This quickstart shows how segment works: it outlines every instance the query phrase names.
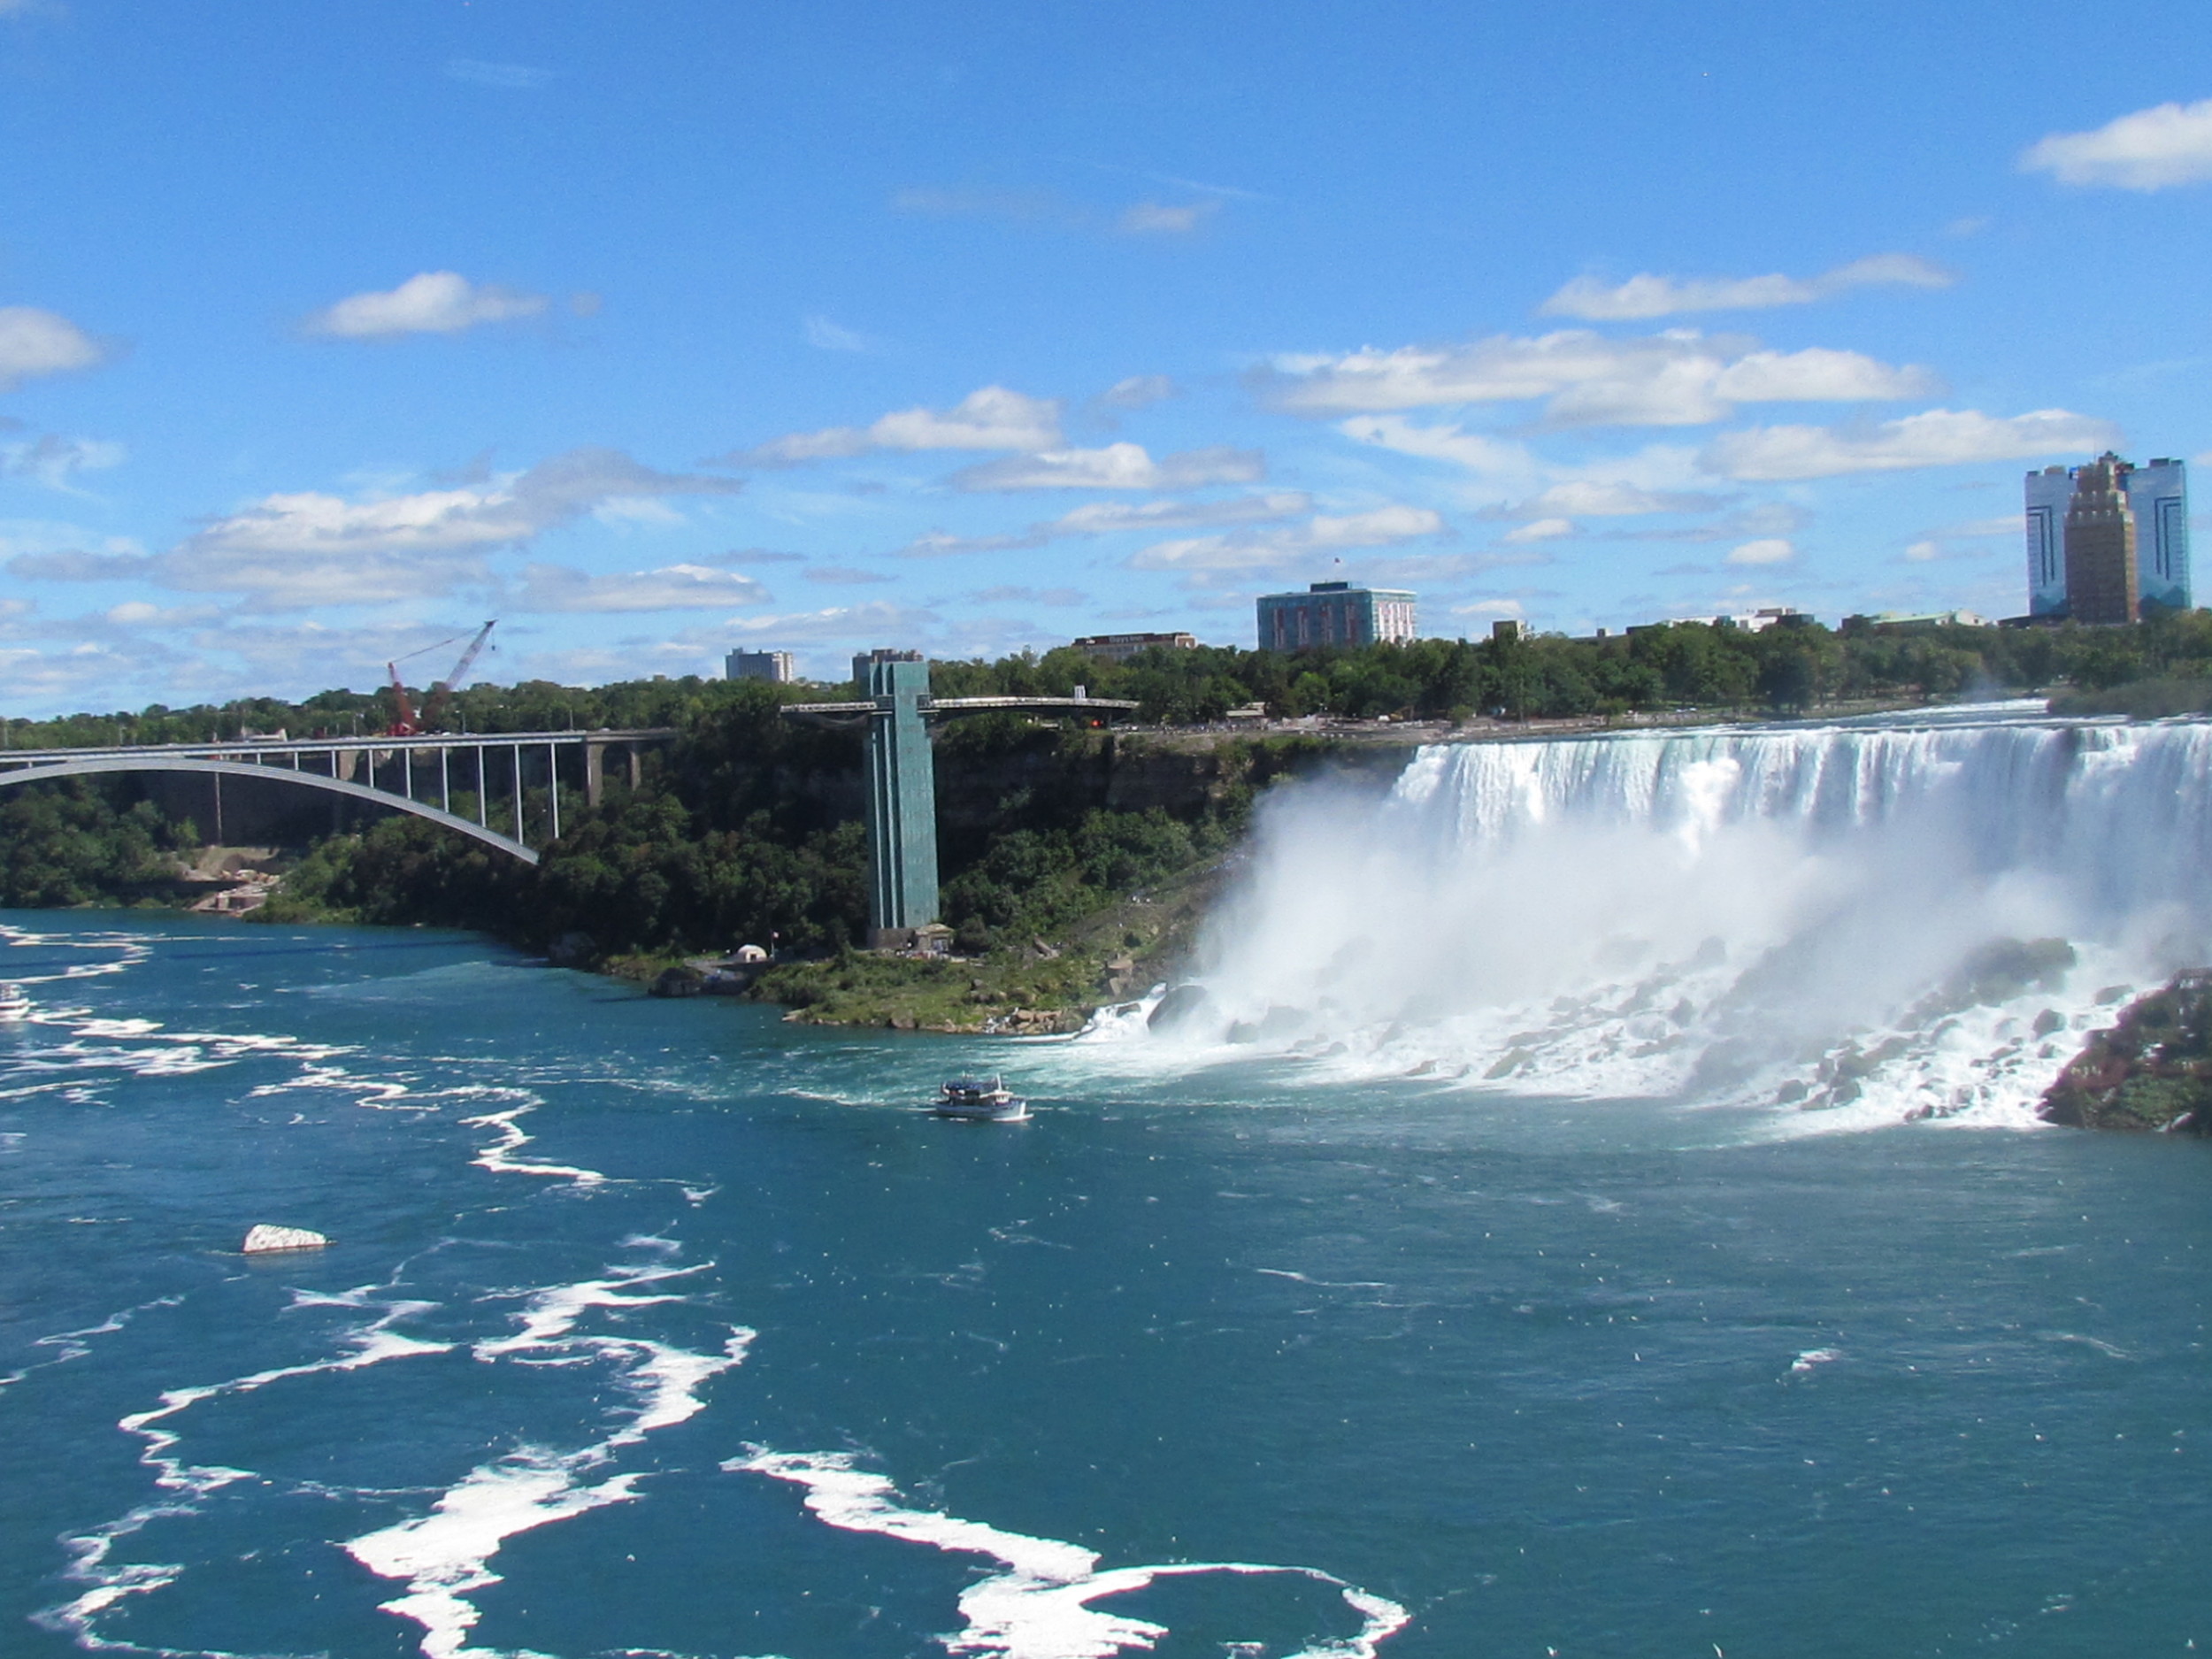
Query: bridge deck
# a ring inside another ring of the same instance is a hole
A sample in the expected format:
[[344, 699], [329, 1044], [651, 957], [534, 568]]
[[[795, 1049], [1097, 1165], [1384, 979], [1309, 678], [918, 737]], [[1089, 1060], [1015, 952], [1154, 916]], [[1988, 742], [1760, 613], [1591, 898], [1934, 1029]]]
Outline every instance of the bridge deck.
[[[634, 787], [637, 780], [637, 748], [676, 735], [671, 727], [546, 732], [212, 740], [207, 743], [0, 749], [0, 787], [91, 775], [165, 772], [209, 777], [217, 841], [223, 835], [222, 779], [227, 776], [280, 782], [409, 813], [438, 823], [534, 865], [541, 856], [531, 842], [540, 826], [552, 841], [561, 836], [560, 757], [565, 751], [580, 757], [586, 803], [598, 805], [603, 751], [611, 747], [628, 748]], [[475, 821], [456, 813], [452, 757], [473, 754], [474, 787], [465, 774], [458, 781], [461, 798], [474, 797]], [[494, 826], [494, 797], [498, 798], [506, 830]], [[497, 768], [485, 764], [488, 751], [503, 751]]]
[[81, 759], [129, 757], [156, 762], [164, 758], [210, 758], [252, 760], [270, 757], [415, 750], [548, 746], [566, 747], [637, 741], [662, 741], [677, 735], [673, 727], [511, 733], [428, 733], [403, 737], [387, 735], [238, 738], [196, 743], [41, 749], [0, 748], [0, 767], [55, 764]]

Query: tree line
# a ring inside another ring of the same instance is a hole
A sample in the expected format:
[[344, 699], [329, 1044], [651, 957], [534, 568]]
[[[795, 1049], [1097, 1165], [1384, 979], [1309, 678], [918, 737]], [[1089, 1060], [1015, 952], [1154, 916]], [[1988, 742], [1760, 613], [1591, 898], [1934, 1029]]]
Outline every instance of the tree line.
[[[1892, 626], [1855, 619], [1834, 630], [1813, 621], [1754, 631], [1721, 623], [1666, 623], [1597, 639], [1542, 634], [1285, 653], [1225, 647], [1149, 650], [1125, 663], [1110, 663], [1069, 646], [986, 661], [933, 660], [930, 682], [937, 695], [1068, 695], [1080, 684], [1093, 695], [1136, 701], [1141, 722], [1204, 724], [1257, 703], [1274, 717], [1542, 718], [1604, 717], [1678, 709], [1726, 712], [1801, 712], [1842, 700], [1932, 700], [2066, 687], [2099, 693], [2143, 680], [2212, 680], [2212, 611], [2160, 612], [2134, 628]], [[398, 712], [390, 688], [326, 690], [296, 703], [262, 696], [213, 704], [0, 721], [0, 746], [18, 749], [229, 741], [250, 733], [370, 737], [388, 728]], [[549, 730], [690, 727], [741, 703], [752, 683], [684, 675], [575, 687], [544, 680], [471, 685], [451, 697], [447, 729], [487, 733]], [[848, 682], [805, 682], [773, 688], [780, 700], [835, 700], [854, 695]]]
[[[602, 806], [585, 812], [564, 804], [565, 834], [534, 871], [410, 817], [318, 843], [293, 872], [270, 917], [471, 926], [537, 949], [583, 935], [592, 955], [721, 949], [744, 940], [821, 953], [856, 941], [865, 926], [865, 846], [850, 803], [860, 737], [779, 718], [785, 703], [850, 697], [850, 687], [680, 678], [574, 688], [541, 681], [468, 687], [454, 699], [450, 725], [472, 731], [667, 727], [675, 740], [648, 753], [637, 788], [611, 770]], [[1075, 689], [1137, 702], [1140, 721], [1202, 724], [1256, 703], [1279, 717], [1552, 718], [1672, 710], [1801, 712], [1836, 701], [1942, 699], [2067, 687], [2089, 696], [2177, 686], [2212, 693], [2212, 613], [2165, 614], [2133, 629], [1924, 627], [1667, 625], [1596, 640], [1544, 635], [1285, 654], [1225, 648], [1150, 651], [1115, 664], [1071, 649], [931, 664], [938, 695], [1068, 695]], [[1078, 721], [1042, 726], [1012, 716], [950, 724], [938, 739], [945, 764], [989, 771], [994, 758], [1020, 757], [1031, 782], [991, 802], [979, 824], [943, 835], [944, 917], [972, 951], [1022, 944], [1219, 852], [1240, 833], [1255, 780], [1290, 761], [1263, 739], [1230, 746], [1248, 782], [1200, 795], [1179, 811], [1108, 812], [1079, 783], [1097, 751]], [[30, 907], [141, 897], [198, 832], [134, 801], [127, 781], [9, 790], [0, 803], [0, 904]], [[210, 740], [250, 732], [380, 731], [396, 711], [385, 689], [6, 724], [10, 748]]]

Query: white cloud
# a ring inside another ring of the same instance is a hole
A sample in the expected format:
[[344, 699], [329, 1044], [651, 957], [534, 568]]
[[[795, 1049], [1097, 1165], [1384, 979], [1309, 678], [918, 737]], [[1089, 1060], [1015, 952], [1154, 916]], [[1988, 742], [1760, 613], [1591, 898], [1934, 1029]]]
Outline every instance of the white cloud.
[[9, 559], [5, 567], [9, 574], [27, 580], [96, 582], [140, 580], [150, 577], [155, 566], [155, 558], [128, 545], [99, 552], [73, 548], [18, 553]]
[[167, 608], [140, 600], [117, 604], [104, 613], [104, 620], [117, 626], [130, 628], [199, 626], [216, 620], [221, 614], [218, 607], [205, 605]]
[[1089, 503], [1057, 518], [1032, 525], [1022, 532], [1004, 535], [964, 538], [940, 532], [926, 533], [900, 550], [902, 557], [926, 557], [977, 552], [1035, 549], [1057, 540], [1091, 537], [1132, 531], [1148, 532], [1210, 526], [1253, 524], [1282, 520], [1310, 510], [1311, 498], [1302, 492], [1271, 492], [1212, 502]]
[[1642, 320], [1691, 312], [1768, 308], [1814, 303], [1855, 288], [1889, 285], [1933, 288], [1947, 288], [1956, 280], [1950, 272], [1915, 255], [1893, 253], [1869, 257], [1808, 280], [1777, 274], [1731, 279], [1687, 279], [1642, 273], [1611, 287], [1589, 275], [1571, 280], [1540, 306], [1539, 313], [1600, 321]]
[[69, 320], [55, 312], [28, 306], [0, 306], [0, 390], [12, 389], [23, 380], [93, 366], [107, 355], [102, 346]]
[[1858, 402], [1887, 401], [1932, 395], [1941, 388], [1930, 371], [1916, 366], [1893, 367], [1855, 352], [1814, 348], [1788, 354], [1759, 350], [1739, 359], [1721, 373], [1713, 388], [1718, 398], [1730, 403], [1796, 401]]
[[1532, 477], [1539, 468], [1534, 457], [1525, 446], [1463, 431], [1456, 424], [1422, 427], [1398, 415], [1358, 416], [1341, 422], [1338, 429], [1353, 440], [1414, 457], [1449, 461], [1481, 476]]
[[166, 586], [194, 591], [250, 593], [269, 606], [369, 603], [445, 593], [462, 582], [485, 580], [484, 556], [592, 512], [611, 500], [735, 492], [738, 480], [657, 472], [617, 450], [581, 448], [550, 458], [526, 472], [479, 485], [359, 500], [312, 491], [274, 495], [207, 526], [156, 562], [155, 575]]
[[[1537, 491], [1510, 511], [1530, 518], [1608, 517], [1712, 511], [1721, 503], [1710, 495], [1673, 487], [1702, 478], [1694, 448], [1654, 443], [1634, 453], [1571, 467], [1551, 466], [1540, 460], [1526, 446], [1463, 431], [1457, 426], [1422, 426], [1395, 415], [1356, 417], [1340, 423], [1340, 430], [1357, 441], [1412, 456], [1453, 462], [1495, 484], [1517, 490]], [[1538, 490], [1547, 477], [1557, 480]]]
[[1772, 481], [2032, 457], [2070, 452], [2093, 452], [2120, 443], [2118, 429], [2110, 423], [2059, 410], [2045, 410], [2010, 418], [1992, 417], [1978, 411], [1939, 409], [1863, 428], [1781, 425], [1720, 434], [1706, 450], [1703, 463], [1716, 474], [1742, 480]]
[[803, 321], [803, 332], [807, 343], [818, 349], [851, 353], [866, 351], [868, 342], [863, 334], [844, 327], [818, 313], [806, 315]]
[[956, 450], [1047, 450], [1059, 444], [1061, 405], [1057, 400], [1037, 399], [996, 385], [978, 388], [948, 411], [920, 407], [888, 413], [865, 427], [836, 427], [787, 435], [753, 449], [736, 450], [717, 459], [718, 464], [762, 467], [790, 466], [818, 460], [854, 457], [876, 449], [907, 451]]
[[1909, 562], [1931, 562], [1941, 559], [1944, 556], [1944, 550], [1939, 543], [1932, 540], [1923, 540], [1910, 544], [1905, 549], [1903, 557]]
[[1440, 516], [1432, 510], [1393, 504], [1366, 511], [1340, 515], [1317, 515], [1302, 525], [1159, 542], [1140, 550], [1129, 562], [1133, 568], [1148, 570], [1262, 572], [1309, 562], [1318, 553], [1388, 545], [1440, 533], [1446, 527]]
[[1777, 537], [1750, 541], [1733, 549], [1725, 557], [1725, 564], [1741, 566], [1768, 565], [1789, 562], [1795, 557], [1795, 548], [1790, 541]]
[[326, 337], [354, 339], [388, 338], [413, 334], [453, 334], [482, 325], [538, 316], [549, 308], [546, 297], [495, 285], [476, 286], [456, 272], [419, 273], [389, 291], [372, 291], [350, 296], [309, 317], [303, 326], [309, 333]]
[[1145, 374], [1125, 378], [1098, 396], [1094, 402], [1106, 408], [1126, 411], [1139, 410], [1178, 396], [1179, 388], [1169, 376], [1163, 374]]
[[1720, 504], [1714, 497], [1705, 495], [1654, 489], [1624, 480], [1584, 478], [1569, 480], [1552, 486], [1520, 505], [1519, 511], [1540, 515], [1573, 515], [1593, 517], [1624, 517], [1709, 511]]
[[1117, 219], [1117, 228], [1125, 235], [1179, 235], [1192, 233], [1219, 210], [1218, 200], [1206, 200], [1185, 204], [1164, 204], [1148, 201], [1139, 203], [1125, 210]]
[[1507, 534], [1502, 540], [1509, 544], [1524, 544], [1570, 536], [1575, 534], [1576, 526], [1571, 519], [1561, 518], [1543, 518], [1525, 524]]
[[607, 613], [728, 608], [765, 603], [770, 595], [758, 581], [733, 571], [688, 564], [616, 574], [595, 575], [561, 565], [537, 563], [526, 568], [523, 586], [506, 603], [508, 609], [520, 612]]
[[1066, 449], [1003, 459], [972, 466], [953, 475], [949, 482], [964, 491], [1015, 491], [1049, 488], [1187, 490], [1218, 484], [1255, 482], [1266, 475], [1263, 452], [1217, 446], [1166, 456], [1156, 461], [1141, 445], [1120, 441], [1097, 449]]
[[859, 585], [887, 583], [896, 580], [891, 573], [841, 565], [821, 565], [811, 567], [803, 572], [804, 580], [813, 582], [832, 585]]
[[2050, 134], [2028, 149], [2020, 158], [2021, 170], [2048, 172], [2062, 183], [2082, 186], [2104, 186], [2144, 192], [2212, 180], [2212, 98], [2190, 104], [2169, 103], [2124, 115], [2092, 132]]
[[106, 441], [68, 438], [43, 434], [36, 439], [12, 444], [0, 444], [0, 477], [30, 479], [57, 490], [72, 491], [72, 477], [80, 472], [109, 469], [120, 464], [126, 453], [122, 445]]
[[1557, 425], [1671, 426], [1703, 424], [1724, 419], [1739, 401], [1863, 401], [1926, 394], [1935, 383], [1924, 369], [1887, 365], [1856, 353], [1816, 349], [1790, 354], [1760, 349], [1751, 342], [1681, 330], [1620, 341], [1584, 330], [1566, 330], [1532, 338], [1498, 336], [1458, 348], [1405, 347], [1386, 353], [1370, 349], [1334, 357], [1283, 360], [1264, 392], [1278, 408], [1306, 414], [1375, 413], [1432, 405], [1545, 399], [1547, 419]]
[[111, 707], [120, 701], [116, 688], [129, 684], [147, 667], [146, 653], [137, 646], [125, 652], [88, 643], [60, 651], [26, 648], [0, 649], [0, 695], [12, 710], [58, 713], [68, 708]]
[[1308, 510], [1312, 501], [1303, 492], [1271, 492], [1205, 503], [1156, 502], [1143, 503], [1094, 503], [1078, 508], [1050, 524], [1056, 535], [1087, 537], [1131, 530], [1147, 530], [1279, 520]]

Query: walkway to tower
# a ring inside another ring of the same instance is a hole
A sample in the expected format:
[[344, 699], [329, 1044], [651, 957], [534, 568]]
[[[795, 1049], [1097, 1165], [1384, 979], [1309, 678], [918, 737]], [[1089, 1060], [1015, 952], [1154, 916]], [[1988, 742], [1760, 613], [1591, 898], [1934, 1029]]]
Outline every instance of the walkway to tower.
[[1002, 710], [1047, 710], [1109, 718], [1137, 709], [1134, 702], [1085, 697], [992, 696], [940, 699], [930, 695], [926, 660], [893, 659], [879, 652], [874, 660], [856, 659], [856, 669], [864, 667], [866, 700], [842, 703], [786, 704], [780, 711], [785, 717], [843, 726], [866, 720], [867, 822], [868, 826], [870, 948], [904, 948], [913, 943], [917, 930], [938, 920], [939, 885], [933, 757], [926, 723], [929, 719]]

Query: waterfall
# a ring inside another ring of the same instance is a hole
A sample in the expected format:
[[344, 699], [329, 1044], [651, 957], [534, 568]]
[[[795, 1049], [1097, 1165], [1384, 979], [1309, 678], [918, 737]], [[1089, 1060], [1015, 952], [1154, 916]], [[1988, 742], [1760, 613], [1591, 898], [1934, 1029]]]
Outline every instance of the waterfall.
[[1412, 1076], [1544, 1096], [1656, 1096], [1832, 1115], [1822, 1127], [1933, 1117], [2020, 1122], [2087, 1028], [2177, 968], [2212, 962], [2212, 726], [2084, 724], [1989, 710], [1946, 717], [1793, 727], [1734, 727], [1424, 747], [1384, 800], [1313, 786], [1287, 790], [1262, 813], [1247, 865], [1210, 925], [1201, 956], [1206, 1002], [1156, 1038], [1192, 1063], [1274, 1055], [1310, 1063], [1316, 1076]]

